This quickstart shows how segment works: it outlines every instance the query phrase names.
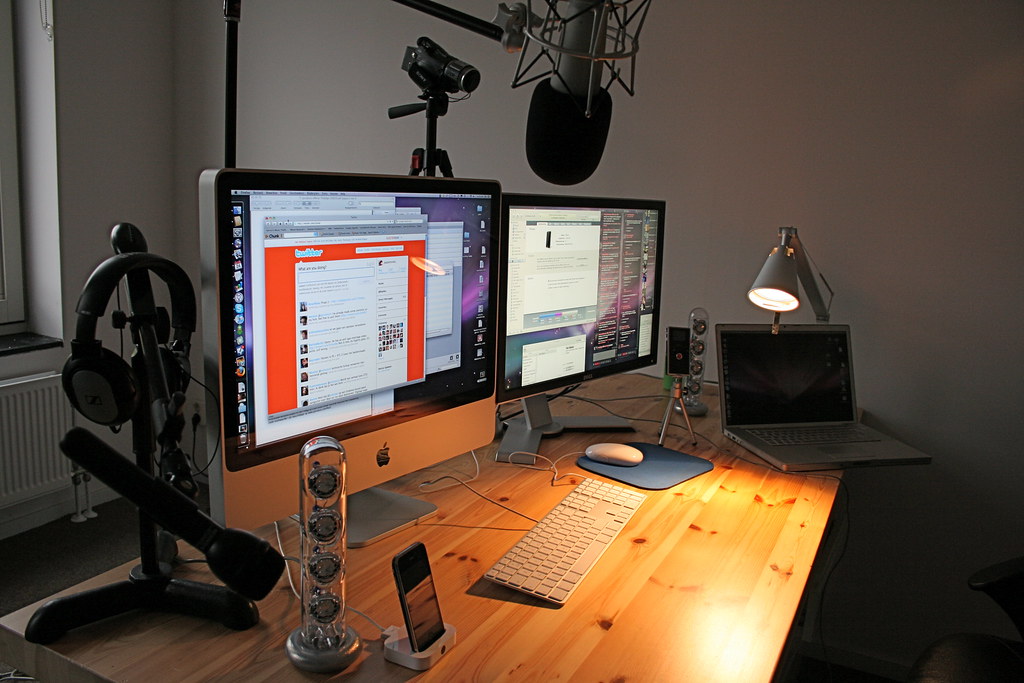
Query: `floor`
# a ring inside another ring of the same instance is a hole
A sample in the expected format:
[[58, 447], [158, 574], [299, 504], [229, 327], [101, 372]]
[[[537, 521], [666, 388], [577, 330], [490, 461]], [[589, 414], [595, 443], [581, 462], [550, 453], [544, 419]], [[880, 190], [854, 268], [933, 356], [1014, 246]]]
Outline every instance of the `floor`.
[[24, 533], [0, 540], [0, 574], [3, 578], [4, 589], [0, 594], [0, 614], [6, 614], [139, 556], [138, 518], [134, 506], [122, 498], [95, 507], [97, 517], [75, 524], [65, 517]]
[[[75, 524], [65, 517], [26, 532], [0, 540], [0, 575], [3, 579], [3, 589], [0, 593], [0, 615], [7, 614], [140, 556], [137, 508], [123, 499], [118, 499], [95, 507], [96, 517]], [[13, 672], [13, 667], [0, 662], [0, 682], [36, 680]]]

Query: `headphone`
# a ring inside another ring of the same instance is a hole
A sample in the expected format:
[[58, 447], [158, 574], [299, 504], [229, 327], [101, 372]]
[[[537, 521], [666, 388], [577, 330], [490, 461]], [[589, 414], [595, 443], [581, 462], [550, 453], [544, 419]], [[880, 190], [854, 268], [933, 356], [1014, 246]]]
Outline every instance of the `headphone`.
[[[183, 391], [190, 375], [188, 357], [191, 336], [196, 326], [196, 306], [194, 289], [188, 276], [180, 266], [166, 259], [147, 252], [117, 253], [99, 265], [88, 278], [76, 307], [77, 318], [75, 338], [71, 341], [71, 353], [62, 370], [63, 388], [73, 407], [86, 418], [101, 425], [116, 426], [128, 421], [138, 409], [142, 393], [139, 379], [130, 365], [116, 353], [104, 348], [96, 336], [97, 325], [120, 281], [131, 272], [143, 270], [156, 274], [168, 287], [172, 304], [170, 322], [174, 335], [168, 346], [160, 346], [160, 358], [156, 359], [165, 370], [170, 391]], [[158, 368], [149, 367], [150, 373]]]

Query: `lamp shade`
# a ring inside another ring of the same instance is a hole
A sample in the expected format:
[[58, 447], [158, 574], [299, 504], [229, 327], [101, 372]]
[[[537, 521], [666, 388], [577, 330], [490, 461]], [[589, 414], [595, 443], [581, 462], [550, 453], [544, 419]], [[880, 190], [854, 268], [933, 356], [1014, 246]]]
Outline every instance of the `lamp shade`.
[[767, 310], [778, 312], [792, 311], [799, 306], [797, 263], [793, 249], [787, 246], [778, 246], [773, 249], [748, 293], [749, 300], [756, 305]]

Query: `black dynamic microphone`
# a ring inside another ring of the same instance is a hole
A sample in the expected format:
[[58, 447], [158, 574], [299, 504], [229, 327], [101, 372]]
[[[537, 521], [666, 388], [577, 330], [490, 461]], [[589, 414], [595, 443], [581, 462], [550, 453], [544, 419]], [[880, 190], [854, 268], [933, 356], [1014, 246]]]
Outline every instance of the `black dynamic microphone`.
[[158, 525], [179, 536], [205, 554], [212, 572], [234, 591], [250, 599], [261, 600], [272, 590], [285, 568], [285, 561], [269, 543], [243, 530], [222, 527], [201, 511], [192, 500], [162, 480], [148, 475], [92, 433], [82, 427], [75, 427], [68, 432], [59, 445], [67, 457], [91, 473], [134, 504]]
[[539, 177], [554, 184], [569, 185], [582, 182], [595, 171], [602, 157], [609, 130], [612, 110], [612, 99], [606, 88], [600, 87], [601, 64], [593, 59], [604, 47], [602, 40], [594, 40], [591, 36], [605, 36], [605, 26], [595, 26], [601, 19], [594, 0], [569, 0], [563, 36], [563, 40], [552, 76], [539, 82], [532, 95], [526, 131], [526, 151], [529, 165]]

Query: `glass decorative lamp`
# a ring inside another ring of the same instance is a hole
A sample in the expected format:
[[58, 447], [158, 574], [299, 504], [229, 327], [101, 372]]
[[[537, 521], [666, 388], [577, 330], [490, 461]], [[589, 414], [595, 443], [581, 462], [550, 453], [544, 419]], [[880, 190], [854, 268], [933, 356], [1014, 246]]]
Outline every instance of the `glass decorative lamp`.
[[321, 436], [308, 440], [299, 453], [299, 471], [301, 594], [301, 625], [292, 632], [286, 643], [287, 655], [297, 668], [314, 672], [334, 672], [343, 670], [356, 659], [362, 648], [360, 637], [346, 622], [345, 584], [347, 527], [346, 502], [346, 460], [344, 448], [332, 437]]

